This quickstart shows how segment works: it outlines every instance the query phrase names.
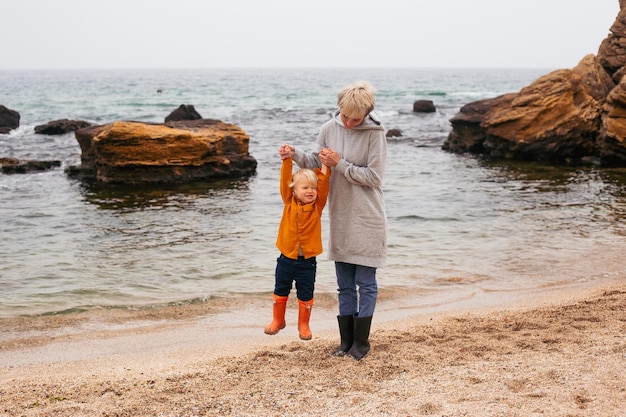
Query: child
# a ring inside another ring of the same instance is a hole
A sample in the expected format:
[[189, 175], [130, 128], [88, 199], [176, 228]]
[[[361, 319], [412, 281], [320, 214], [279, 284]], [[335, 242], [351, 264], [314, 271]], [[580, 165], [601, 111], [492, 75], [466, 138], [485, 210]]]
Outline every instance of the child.
[[282, 161], [280, 180], [280, 191], [284, 206], [276, 244], [281, 253], [277, 261], [275, 276], [275, 288], [273, 294], [273, 320], [265, 329], [265, 334], [274, 335], [286, 326], [285, 317], [286, 305], [293, 281], [295, 281], [299, 307], [298, 324], [299, 337], [303, 340], [310, 340], [312, 336], [309, 324], [310, 315], [314, 300], [313, 296], [316, 273], [316, 256], [322, 253], [321, 224], [321, 213], [327, 201], [329, 187], [330, 169], [324, 165], [319, 169], [298, 169], [292, 176], [292, 163], [290, 148], [283, 144], [279, 150]]

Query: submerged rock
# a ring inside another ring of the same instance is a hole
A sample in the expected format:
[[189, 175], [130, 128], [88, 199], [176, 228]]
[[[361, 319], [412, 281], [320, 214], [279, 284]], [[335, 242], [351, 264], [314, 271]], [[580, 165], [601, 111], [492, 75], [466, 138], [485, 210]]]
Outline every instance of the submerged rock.
[[59, 135], [69, 133], [88, 126], [91, 126], [91, 123], [85, 121], [79, 120], [59, 119], [61, 120], [54, 120], [42, 125], [34, 126], [35, 133], [41, 134], [54, 135]]
[[249, 137], [240, 127], [217, 120], [201, 119], [197, 120], [169, 122], [164, 124], [152, 124], [136, 122], [120, 121], [105, 125], [88, 127], [78, 130], [75, 134], [81, 149], [81, 167], [73, 167], [68, 172], [86, 179], [91, 179], [103, 182], [136, 183], [161, 183], [184, 182], [222, 178], [234, 178], [248, 176], [255, 173], [257, 162], [248, 152]]
[[61, 166], [61, 161], [55, 160], [44, 161], [42, 160], [22, 160], [14, 158], [0, 158], [0, 171], [5, 174], [25, 173], [33, 171], [42, 171]]

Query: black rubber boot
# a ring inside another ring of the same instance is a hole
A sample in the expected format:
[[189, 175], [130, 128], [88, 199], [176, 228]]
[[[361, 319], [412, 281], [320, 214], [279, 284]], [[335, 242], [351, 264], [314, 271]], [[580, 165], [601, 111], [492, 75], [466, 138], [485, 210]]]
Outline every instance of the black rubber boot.
[[354, 317], [354, 341], [352, 346], [348, 352], [348, 355], [352, 356], [354, 359], [359, 360], [363, 358], [370, 350], [370, 345], [368, 340], [371, 326], [372, 316], [368, 317]]
[[332, 354], [335, 356], [343, 356], [349, 351], [353, 344], [354, 338], [354, 317], [351, 315], [346, 315], [344, 316], [337, 316], [339, 328], [341, 342], [339, 348]]

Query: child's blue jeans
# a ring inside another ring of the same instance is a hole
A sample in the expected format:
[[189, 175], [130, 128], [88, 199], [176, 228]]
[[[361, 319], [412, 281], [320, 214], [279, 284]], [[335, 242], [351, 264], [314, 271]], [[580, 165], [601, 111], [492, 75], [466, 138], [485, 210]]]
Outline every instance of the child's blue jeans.
[[277, 261], [275, 276], [275, 285], [274, 294], [281, 296], [288, 296], [292, 287], [294, 280], [296, 286], [297, 298], [302, 301], [308, 301], [313, 299], [315, 279], [316, 277], [316, 257], [307, 258], [301, 257], [294, 259], [289, 258], [281, 254]]

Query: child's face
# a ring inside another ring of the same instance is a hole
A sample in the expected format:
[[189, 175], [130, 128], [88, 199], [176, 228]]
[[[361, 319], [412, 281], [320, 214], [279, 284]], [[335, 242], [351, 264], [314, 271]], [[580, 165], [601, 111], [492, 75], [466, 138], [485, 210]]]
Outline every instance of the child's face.
[[314, 202], [317, 198], [317, 187], [313, 185], [305, 178], [301, 178], [293, 185], [293, 191], [294, 195], [301, 203], [308, 204]]

